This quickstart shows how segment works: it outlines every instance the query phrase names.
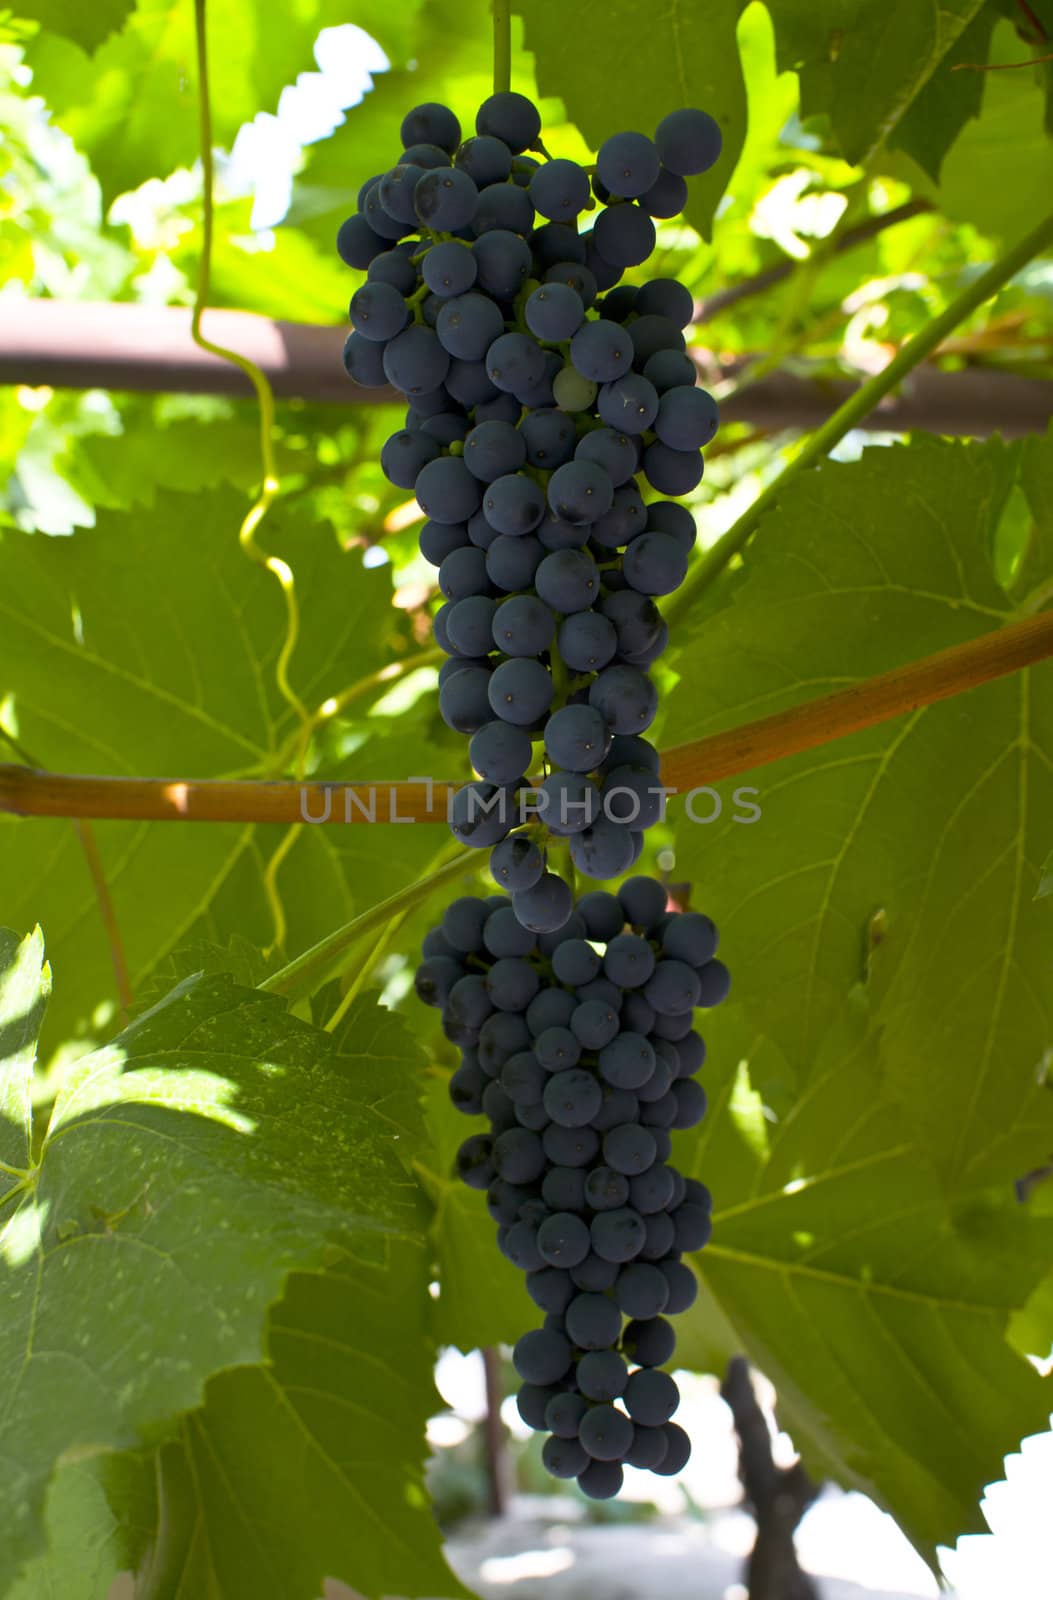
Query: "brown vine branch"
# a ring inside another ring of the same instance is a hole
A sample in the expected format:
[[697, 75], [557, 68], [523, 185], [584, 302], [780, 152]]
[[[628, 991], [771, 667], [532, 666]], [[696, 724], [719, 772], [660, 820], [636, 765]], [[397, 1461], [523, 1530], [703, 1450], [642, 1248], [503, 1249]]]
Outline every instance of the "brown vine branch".
[[[0, 809], [16, 815], [194, 822], [365, 823], [439, 822], [445, 820], [448, 800], [459, 785], [421, 780], [373, 783], [195, 780], [60, 775], [22, 766], [0, 766]], [[1053, 656], [1053, 611], [1046, 611], [835, 693], [665, 752], [662, 758], [662, 783], [679, 791], [713, 783], [814, 748], [977, 687]]]
[[116, 913], [94, 832], [90, 822], [82, 817], [75, 817], [73, 821], [92, 881], [110, 952], [117, 994], [127, 1022], [130, 1016], [134, 998], [128, 966]]
[[1043, 612], [970, 641], [788, 710], [665, 752], [662, 759], [663, 781], [680, 789], [710, 783], [805, 751], [977, 687], [1053, 656], [1053, 612]]
[[[1034, 37], [1040, 40], [1045, 40], [1048, 36], [1044, 25], [1033, 9], [1028, 0], [1017, 0], [1018, 8], [1024, 15], [1026, 19], [1035, 30]], [[1018, 32], [1023, 31], [1018, 28]]]
[[1053, 53], [1016, 62], [998, 63], [958, 63], [951, 68], [952, 73], [967, 70], [987, 72], [1014, 70], [1053, 61]]
[[748, 1362], [741, 1355], [730, 1359], [720, 1393], [732, 1412], [739, 1443], [739, 1473], [746, 1498], [753, 1509], [757, 1525], [756, 1539], [746, 1570], [749, 1600], [818, 1600], [818, 1588], [799, 1565], [794, 1542], [794, 1531], [819, 1492], [800, 1461], [783, 1469], [774, 1462], [769, 1424], [756, 1398]]

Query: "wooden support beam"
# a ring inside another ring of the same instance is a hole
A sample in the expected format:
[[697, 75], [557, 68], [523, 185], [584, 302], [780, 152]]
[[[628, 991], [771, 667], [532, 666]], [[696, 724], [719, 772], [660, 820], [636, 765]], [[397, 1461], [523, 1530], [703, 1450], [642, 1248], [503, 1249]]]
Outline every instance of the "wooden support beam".
[[[180, 308], [54, 300], [0, 300], [0, 384], [247, 396], [251, 388], [241, 371], [196, 346], [190, 336], [191, 311]], [[921, 366], [905, 385], [860, 425], [883, 431], [923, 430], [967, 436], [998, 432], [1008, 437], [1046, 430], [1053, 418], [1053, 384], [988, 369], [951, 372]], [[278, 396], [341, 405], [402, 403], [392, 389], [362, 389], [346, 379], [340, 357], [347, 328], [279, 321], [240, 311], [208, 310], [202, 328], [209, 339], [245, 354], [264, 371]], [[858, 386], [849, 378], [834, 381], [795, 372], [777, 372], [751, 384], [722, 405], [722, 416], [768, 430], [809, 429], [824, 421]], [[733, 378], [746, 362], [722, 363], [711, 351], [694, 347], [704, 383]]]

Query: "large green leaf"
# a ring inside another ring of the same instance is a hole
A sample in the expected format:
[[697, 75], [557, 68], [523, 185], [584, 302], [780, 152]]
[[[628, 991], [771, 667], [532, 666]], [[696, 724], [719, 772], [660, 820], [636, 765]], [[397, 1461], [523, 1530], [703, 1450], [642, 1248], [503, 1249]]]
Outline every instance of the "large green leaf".
[[420, 1467], [420, 1445], [426, 1419], [441, 1406], [432, 1381], [435, 1347], [428, 1332], [427, 1259], [418, 1247], [400, 1246], [381, 1270], [294, 1276], [268, 1324], [268, 1364], [222, 1373], [208, 1384], [204, 1405], [185, 1419], [179, 1440], [162, 1451], [162, 1517], [160, 1541], [144, 1574], [143, 1600], [160, 1600], [176, 1592], [216, 1600], [317, 1600], [326, 1577], [344, 1579], [362, 1596], [468, 1595], [439, 1557], [439, 1533], [429, 1508]]
[[[943, 56], [939, 66], [899, 120], [890, 142], [910, 154], [934, 181], [939, 180], [943, 159], [967, 123], [980, 115], [983, 101], [985, 74], [981, 69], [987, 61], [992, 30], [997, 19], [987, 4], [975, 12], [960, 33], [960, 18], [956, 13], [940, 10], [940, 29], [953, 28], [956, 34], [951, 47]], [[942, 53], [947, 47], [941, 36], [938, 41]]]
[[[1053, 1135], [1053, 1098], [1041, 1087], [1039, 1068], [1053, 1040], [1049, 908], [1033, 902], [1053, 811], [1053, 666], [1044, 665], [791, 759], [744, 780], [759, 787], [762, 817], [752, 825], [677, 825], [677, 876], [698, 879], [724, 932], [738, 993], [753, 1026], [782, 1048], [799, 1085], [807, 1085], [820, 1047], [854, 983], [870, 968], [884, 1073], [922, 1135], [926, 1157], [952, 1189], [1008, 1181], [1046, 1157]], [[748, 548], [742, 580], [725, 586], [692, 613], [668, 720], [676, 742], [765, 715], [998, 628], [1014, 615], [1014, 604], [995, 580], [991, 558], [997, 527], [1024, 459], [1019, 447], [928, 442], [866, 452], [856, 464], [827, 464], [789, 487]]]
[[[937, 1545], [984, 1526], [977, 1504], [985, 1484], [1001, 1475], [1003, 1459], [1025, 1435], [1044, 1427], [1049, 1408], [1048, 1384], [1005, 1341], [1007, 1322], [1045, 1272], [1053, 1242], [1053, 1220], [1029, 1217], [1013, 1199], [976, 1194], [950, 1205], [923, 1160], [925, 1134], [884, 1100], [863, 995], [855, 993], [818, 1053], [807, 1094], [786, 1102], [787, 1064], [738, 1009], [712, 1020], [706, 1079], [712, 1094], [710, 1114], [700, 1133], [680, 1138], [676, 1159], [711, 1185], [715, 1196], [714, 1239], [696, 1261], [705, 1288], [681, 1336], [680, 1359], [716, 1370], [743, 1348], [776, 1384], [785, 1421], [815, 1471], [872, 1495], [890, 1509], [930, 1561]], [[754, 1117], [748, 1100], [759, 1090], [765, 1114]]]
[[[985, 0], [836, 0], [836, 4], [819, 7], [806, 0], [769, 0], [775, 22], [781, 65], [800, 69], [803, 114], [827, 113], [843, 153], [849, 161], [863, 163], [891, 133], [935, 75], [946, 70], [945, 59], [962, 31], [979, 12]], [[936, 164], [963, 120], [956, 100], [950, 116], [944, 111], [942, 97], [920, 128], [915, 120], [911, 135], [922, 147], [928, 163]]]
[[38, 22], [43, 29], [71, 40], [87, 52], [93, 51], [111, 34], [122, 27], [135, 7], [136, 0], [95, 0], [86, 5], [69, 0], [16, 0], [13, 10], [19, 16]]
[[[938, 195], [940, 207], [954, 220], [973, 223], [986, 234], [1013, 240], [1034, 225], [1036, 210], [1053, 189], [1053, 145], [1046, 124], [1046, 92], [1035, 71], [1010, 69], [955, 76], [981, 78], [983, 85], [983, 115], [966, 126], [944, 161]], [[993, 30], [990, 54], [991, 65], [1004, 67], [1026, 58], [1014, 26], [1004, 21]], [[916, 170], [910, 169], [907, 175], [913, 181]]]
[[[267, 768], [296, 723], [275, 685], [274, 665], [284, 634], [284, 604], [276, 581], [239, 552], [236, 532], [246, 506], [235, 494], [224, 491], [204, 496], [158, 495], [147, 526], [139, 515], [103, 513], [94, 529], [67, 540], [7, 534], [0, 541], [0, 676], [6, 689], [4, 720], [35, 758], [56, 771], [213, 778]], [[193, 935], [224, 943], [234, 931], [262, 948], [273, 938], [261, 873], [285, 831], [232, 824], [201, 827], [169, 824], [100, 823], [94, 828], [135, 991], [164, 953]], [[62, 978], [47, 1037], [92, 1034], [114, 1012], [113, 971], [91, 877], [73, 827], [60, 821], [5, 818], [0, 829], [4, 919], [13, 924], [46, 923], [52, 959]], [[391, 569], [365, 569], [357, 552], [341, 553], [330, 528], [283, 508], [261, 529], [260, 541], [282, 553], [295, 570], [305, 626], [290, 668], [294, 684], [311, 707], [372, 672], [408, 646], [391, 602]], [[416, 874], [442, 841], [436, 828], [390, 829], [382, 853], [368, 827], [303, 829], [277, 880], [289, 922], [289, 951], [304, 947]], [[423, 753], [412, 735], [388, 737], [375, 766], [370, 737], [385, 727], [364, 716], [353, 728], [359, 772], [371, 778], [408, 777], [419, 771]]]
[[555, 0], [518, 6], [524, 18], [526, 46], [535, 56], [540, 91], [561, 98], [570, 116], [593, 148], [628, 124], [650, 135], [668, 111], [683, 106], [701, 106], [717, 119], [724, 135], [723, 155], [709, 174], [689, 181], [691, 194], [686, 215], [705, 237], [710, 235], [714, 212], [742, 150], [746, 123], [746, 98], [735, 30], [745, 0], [714, 0], [704, 8], [677, 0], [644, 16], [633, 0], [584, 0], [575, 7], [574, 27], [567, 27], [567, 9]]
[[[951, 73], [952, 66], [985, 50], [993, 19], [980, 16], [985, 0], [842, 0], [819, 8], [807, 0], [769, 0], [781, 69], [795, 68], [800, 76], [803, 114], [828, 114], [840, 150], [849, 162], [865, 162], [891, 134], [933, 174], [966, 121], [977, 114], [982, 90], [977, 74]], [[567, 29], [565, 9], [554, 0], [523, 7], [527, 46], [536, 57], [539, 88], [562, 99], [570, 116], [593, 146], [626, 124], [626, 101], [610, 88], [632, 75], [631, 124], [649, 133], [669, 110], [680, 105], [699, 105], [716, 117], [724, 133], [724, 153], [710, 175], [692, 181], [687, 217], [706, 238], [744, 145], [748, 118], [738, 30], [745, 0], [719, 0], [703, 8], [675, 3], [643, 20], [631, 0], [590, 0], [578, 7], [577, 20], [590, 39], [588, 52], [580, 51], [577, 29]], [[750, 106], [749, 117], [766, 115], [764, 105]], [[625, 39], [632, 39], [631, 56], [625, 52]]]
[[[8, 1191], [1, 1243], [4, 1314], [0, 1326], [0, 1365], [10, 1376], [0, 1416], [0, 1453], [8, 1464], [0, 1490], [5, 1537], [0, 1554], [0, 1586], [40, 1547], [45, 1491], [57, 1464], [73, 1455], [126, 1449], [163, 1437], [179, 1413], [195, 1407], [210, 1374], [262, 1359], [264, 1315], [294, 1269], [383, 1261], [385, 1236], [421, 1239], [421, 1202], [391, 1127], [419, 1128], [414, 1073], [420, 1056], [393, 1019], [384, 1019], [386, 1058], [339, 1056], [329, 1036], [292, 1018], [280, 1001], [220, 976], [189, 979], [103, 1050], [81, 1058], [60, 1088], [29, 1177]], [[37, 1004], [47, 988], [38, 938], [23, 945], [22, 973], [31, 956], [38, 966]], [[6, 1023], [17, 1023], [25, 977], [5, 992]], [[370, 1046], [369, 1005], [361, 1007], [363, 1044]], [[20, 959], [9, 949], [8, 970]]]
[[[156, 175], [165, 176], [180, 166], [191, 166], [199, 154], [193, 5], [182, 0], [140, 0], [123, 30], [106, 41], [91, 60], [71, 40], [44, 33], [27, 50], [37, 92], [43, 94], [60, 122], [88, 157], [108, 200]], [[348, 22], [348, 8], [338, 0], [291, 0], [282, 7], [279, 27], [271, 9], [259, 0], [227, 0], [208, 9], [213, 141], [229, 148], [239, 127], [262, 110], [275, 111], [281, 90], [314, 65], [312, 47], [321, 28]], [[354, 22], [376, 37], [393, 59], [403, 59], [410, 51], [416, 8], [413, 3], [395, 8], [371, 0], [355, 8]]]

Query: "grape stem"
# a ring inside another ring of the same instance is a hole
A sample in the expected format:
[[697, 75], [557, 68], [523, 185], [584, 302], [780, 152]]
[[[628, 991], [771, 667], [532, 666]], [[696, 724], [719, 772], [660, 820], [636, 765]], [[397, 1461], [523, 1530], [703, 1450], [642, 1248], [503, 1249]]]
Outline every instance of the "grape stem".
[[494, 57], [493, 86], [494, 93], [507, 93], [511, 87], [511, 0], [492, 0]]
[[954, 329], [1016, 275], [1024, 266], [1053, 242], [1053, 214], [1049, 215], [951, 302], [944, 311], [905, 344], [886, 367], [863, 385], [808, 439], [777, 476], [718, 541], [698, 561], [664, 612], [671, 627], [694, 605], [699, 594], [711, 585], [744, 547], [766, 513], [771, 510], [793, 480], [818, 463], [900, 383], [923, 360], [934, 351]]
[[452, 860], [354, 918], [264, 980], [258, 987], [295, 1001], [310, 995], [342, 970], [348, 953], [364, 936], [387, 925], [430, 897], [435, 890], [480, 867], [482, 863], [477, 853], [461, 848]]

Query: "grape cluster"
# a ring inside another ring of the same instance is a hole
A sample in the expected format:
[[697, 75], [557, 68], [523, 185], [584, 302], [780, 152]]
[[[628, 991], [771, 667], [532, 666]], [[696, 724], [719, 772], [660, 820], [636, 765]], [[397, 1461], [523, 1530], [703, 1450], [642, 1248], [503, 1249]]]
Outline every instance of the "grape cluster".
[[[368, 276], [351, 300], [345, 368], [359, 385], [393, 384], [408, 401], [404, 425], [385, 442], [380, 461], [391, 482], [414, 493], [424, 512], [420, 551], [436, 567], [444, 602], [434, 619], [435, 638], [449, 656], [440, 673], [440, 711], [448, 725], [468, 736], [476, 780], [458, 792], [450, 824], [462, 843], [493, 849], [492, 870], [530, 932], [552, 932], [566, 924], [573, 902], [567, 884], [549, 868], [539, 833], [565, 838], [577, 869], [596, 880], [620, 876], [637, 864], [645, 830], [663, 814], [657, 752], [644, 737], [658, 706], [648, 669], [665, 647], [669, 632], [656, 602], [682, 583], [696, 532], [691, 514], [672, 499], [644, 500], [647, 486], [661, 496], [683, 495], [697, 485], [718, 418], [714, 399], [698, 386], [683, 334], [693, 312], [692, 295], [677, 281], [659, 277], [639, 286], [619, 282], [625, 269], [643, 264], [655, 244], [655, 219], [677, 215], [687, 199], [686, 176], [707, 170], [720, 155], [720, 128], [705, 112], [685, 108], [662, 119], [653, 139], [631, 131], [606, 140], [592, 168], [543, 156], [538, 109], [523, 95], [498, 92], [478, 109], [475, 136], [464, 140], [458, 118], [441, 104], [418, 105], [402, 122], [403, 153], [395, 166], [367, 182], [337, 241], [342, 259]], [[537, 789], [526, 783], [540, 756], [543, 775]]]
[[668, 1317], [693, 1303], [698, 1284], [682, 1256], [705, 1245], [711, 1228], [709, 1190], [670, 1165], [671, 1132], [700, 1122], [706, 1097], [695, 1076], [706, 1054], [691, 1013], [722, 1001], [730, 985], [708, 917], [669, 909], [663, 885], [642, 875], [580, 897], [548, 861], [558, 845], [582, 874], [603, 881], [631, 872], [664, 802], [657, 751], [645, 736], [658, 710], [650, 671], [669, 635], [657, 602], [682, 583], [696, 535], [692, 515], [674, 499], [697, 486], [719, 416], [685, 349], [693, 297], [675, 279], [621, 282], [654, 248], [655, 221], [683, 210], [688, 176], [706, 171], [721, 153], [719, 126], [702, 110], [673, 111], [650, 137], [631, 131], [607, 139], [590, 168], [546, 155], [537, 108], [519, 93], [495, 93], [480, 107], [469, 139], [447, 106], [421, 104], [404, 117], [400, 161], [365, 184], [337, 239], [342, 260], [368, 275], [352, 298], [344, 367], [359, 385], [396, 387], [408, 403], [403, 426], [385, 441], [380, 460], [390, 482], [414, 493], [426, 518], [419, 541], [443, 597], [433, 630], [447, 656], [439, 675], [439, 707], [446, 724], [467, 736], [475, 779], [456, 793], [449, 821], [461, 842], [490, 850], [491, 872], [504, 894], [457, 899], [426, 938], [415, 985], [462, 1054], [449, 1088], [457, 1108], [490, 1121], [458, 1151], [459, 1175], [485, 1194], [502, 1252], [521, 1269], [545, 1323], [523, 1335], [514, 1350], [523, 1420], [546, 1433], [545, 1465], [598, 1499], [618, 1492], [623, 1462], [672, 1475], [686, 1463], [691, 1444], [672, 1418], [680, 1397], [665, 1365], [676, 1343]]
[[692, 1026], [692, 1008], [714, 1006], [728, 993], [729, 974], [716, 955], [718, 930], [704, 914], [669, 911], [663, 885], [638, 875], [613, 894], [599, 889], [585, 894], [561, 930], [536, 935], [523, 927], [506, 895], [458, 898], [425, 938], [415, 986], [422, 1001], [441, 1008], [444, 1032], [462, 1051], [449, 1091], [459, 1111], [489, 1118], [489, 1132], [471, 1135], [458, 1150], [458, 1171], [468, 1185], [484, 1191], [502, 1253], [525, 1273], [528, 1293], [545, 1315], [543, 1326], [524, 1333], [514, 1348], [519, 1412], [528, 1426], [548, 1433], [542, 1459], [556, 1477], [576, 1479], [587, 1496], [607, 1499], [621, 1488], [623, 1462], [670, 1476], [686, 1464], [691, 1442], [673, 1419], [680, 1398], [674, 1378], [659, 1369], [671, 1358], [676, 1341], [668, 1316], [692, 1305], [698, 1285], [682, 1254], [702, 1248], [710, 1236], [709, 1190], [670, 1166], [671, 1130], [691, 1128], [705, 1115], [706, 1096], [695, 1076], [705, 1057], [704, 1041]]

